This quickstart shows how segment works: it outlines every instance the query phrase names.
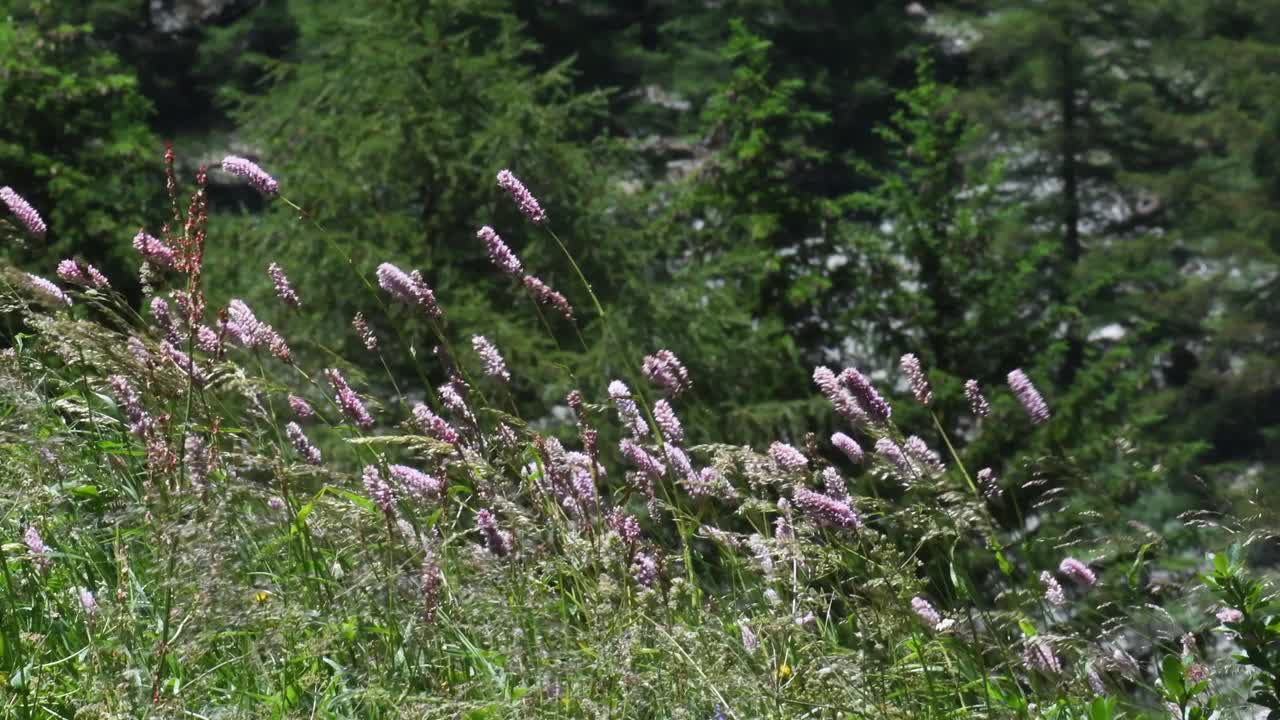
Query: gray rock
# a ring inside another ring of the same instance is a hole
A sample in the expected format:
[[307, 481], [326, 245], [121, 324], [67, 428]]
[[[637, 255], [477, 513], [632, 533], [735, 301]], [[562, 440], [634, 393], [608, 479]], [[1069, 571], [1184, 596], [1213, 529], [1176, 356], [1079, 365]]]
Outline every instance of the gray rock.
[[258, 4], [258, 0], [150, 0], [149, 4], [151, 24], [156, 30], [163, 33], [181, 33], [203, 25], [227, 22], [234, 19]]

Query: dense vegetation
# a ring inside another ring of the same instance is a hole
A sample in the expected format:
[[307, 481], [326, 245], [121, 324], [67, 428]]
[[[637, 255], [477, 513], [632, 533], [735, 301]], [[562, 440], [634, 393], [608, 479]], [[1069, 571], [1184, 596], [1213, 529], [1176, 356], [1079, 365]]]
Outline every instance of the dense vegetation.
[[1020, 3], [670, 2], [230, 2], [220, 15], [193, 19], [172, 3], [0, 1], [0, 310], [5, 316], [0, 374], [0, 704], [6, 717], [1127, 717], [1280, 716], [1280, 627], [1269, 582], [1276, 561], [1280, 252], [1279, 11], [1264, 2]]

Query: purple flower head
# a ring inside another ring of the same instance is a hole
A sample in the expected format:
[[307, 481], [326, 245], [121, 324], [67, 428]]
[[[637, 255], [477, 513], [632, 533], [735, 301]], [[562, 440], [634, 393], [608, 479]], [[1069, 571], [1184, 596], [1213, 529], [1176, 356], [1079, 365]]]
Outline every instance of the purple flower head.
[[175, 266], [177, 259], [176, 252], [162, 241], [140, 230], [133, 240], [133, 246], [143, 257], [149, 263], [162, 267], [171, 268]]
[[324, 374], [336, 392], [335, 402], [341, 409], [346, 416], [362, 429], [367, 430], [373, 427], [375, 421], [362, 402], [348, 384], [345, 379], [337, 369], [325, 369]]
[[290, 394], [288, 397], [288, 402], [293, 413], [300, 419], [306, 420], [312, 418], [315, 414], [314, 408], [304, 399], [296, 395]]
[[979, 469], [977, 476], [978, 485], [982, 493], [989, 499], [994, 499], [999, 497], [1001, 490], [998, 479], [991, 467]]
[[293, 447], [308, 464], [317, 465], [323, 464], [320, 450], [310, 442], [299, 425], [295, 422], [291, 422], [286, 425], [286, 434]]
[[804, 488], [795, 489], [792, 499], [796, 507], [817, 524], [844, 529], [859, 529], [862, 525], [859, 515], [844, 501]]
[[667, 460], [675, 475], [679, 478], [692, 478], [696, 476], [691, 463], [686, 453], [679, 447], [671, 443], [667, 443], [662, 446], [663, 452]]
[[901, 447], [888, 438], [880, 438], [877, 442], [875, 448], [876, 454], [885, 460], [896, 478], [903, 482], [910, 482], [915, 479], [916, 474], [914, 468]]
[[366, 465], [362, 474], [362, 480], [368, 496], [386, 516], [391, 516], [395, 514], [394, 496], [391, 488], [384, 479], [378, 467], [374, 465]]
[[1044, 400], [1032, 382], [1021, 369], [1016, 369], [1008, 373], [1007, 379], [1009, 386], [1023, 407], [1033, 424], [1042, 424], [1050, 418], [1050, 411]]
[[663, 464], [630, 439], [623, 439], [619, 444], [619, 448], [624, 458], [633, 466], [651, 479], [658, 479], [666, 472]]
[[831, 436], [831, 441], [834, 447], [839, 450], [848, 457], [851, 462], [858, 464], [863, 460], [864, 454], [862, 449], [857, 442], [847, 435], [838, 431]]
[[451, 413], [465, 421], [474, 422], [474, 417], [469, 408], [462, 393], [467, 389], [456, 376], [451, 380], [438, 387], [437, 391], [442, 403]]
[[564, 318], [571, 320], [575, 317], [573, 308], [563, 295], [549, 287], [540, 279], [532, 275], [526, 275], [521, 279], [524, 286], [531, 292], [538, 303], [552, 307], [558, 311]]
[[912, 597], [911, 603], [912, 609], [927, 626], [931, 628], [935, 628], [942, 623], [942, 618], [939, 612], [933, 607], [929, 601], [920, 596]]
[[990, 412], [990, 407], [988, 402], [982, 393], [979, 383], [975, 379], [970, 379], [965, 382], [964, 389], [965, 395], [970, 405], [972, 411], [976, 416], [983, 417], [989, 416]]
[[377, 338], [367, 323], [364, 316], [361, 312], [357, 312], [353, 318], [352, 325], [358, 335], [369, 352], [375, 352], [378, 346]]
[[281, 267], [276, 263], [272, 262], [268, 267], [268, 274], [274, 286], [277, 296], [287, 305], [296, 309], [300, 307], [300, 299]]
[[1042, 571], [1039, 578], [1044, 590], [1044, 596], [1047, 602], [1055, 606], [1064, 606], [1066, 603], [1066, 599], [1063, 589], [1056, 579], [1053, 574], [1047, 571]]
[[48, 280], [27, 272], [26, 279], [29, 286], [44, 302], [56, 305], [69, 306], [73, 304], [71, 298], [55, 284]]
[[158, 296], [152, 298], [149, 306], [157, 327], [166, 340], [175, 345], [181, 344], [182, 340], [178, 332], [178, 327], [167, 301]]
[[846, 480], [836, 468], [828, 466], [824, 468], [821, 474], [826, 495], [837, 500], [846, 500], [848, 496]]
[[1080, 585], [1086, 588], [1092, 588], [1097, 582], [1096, 575], [1090, 570], [1086, 564], [1075, 558], [1069, 557], [1063, 559], [1059, 566], [1059, 572], [1070, 577]]
[[890, 419], [892, 411], [891, 406], [876, 390], [869, 380], [857, 370], [852, 368], [847, 368], [837, 377], [841, 384], [848, 390], [864, 413], [877, 423], [885, 423]]
[[854, 424], [860, 424], [867, 421], [867, 415], [850, 392], [841, 383], [833, 371], [823, 365], [814, 369], [813, 378], [815, 383], [837, 412], [848, 421]]
[[475, 334], [472, 338], [472, 346], [474, 350], [481, 358], [486, 375], [495, 378], [504, 383], [509, 382], [511, 378], [504, 359], [494, 344], [486, 337]]
[[178, 369], [188, 376], [197, 387], [203, 385], [206, 379], [204, 373], [187, 354], [166, 340], [161, 342], [160, 349]]
[[657, 583], [659, 571], [656, 560], [650, 554], [643, 552], [637, 552], [631, 566], [632, 577], [638, 585], [644, 588], [653, 588]]
[[268, 499], [267, 504], [270, 509], [277, 512], [283, 512], [286, 508], [286, 504], [282, 497], [277, 496], [273, 496]]
[[907, 438], [903, 447], [909, 459], [924, 475], [935, 476], [941, 475], [945, 470], [945, 466], [939, 455], [929, 447], [925, 441], [919, 437], [914, 435]]
[[636, 517], [614, 510], [607, 519], [609, 525], [628, 546], [632, 546], [639, 541], [641, 533], [641, 529]]
[[903, 355], [900, 359], [900, 368], [908, 380], [913, 394], [922, 405], [929, 406], [933, 400], [930, 384], [918, 358], [913, 354], [909, 353]]
[[1225, 624], [1234, 624], [1243, 621], [1245, 615], [1239, 610], [1234, 608], [1224, 607], [1215, 612], [1216, 619]]
[[1039, 671], [1046, 674], [1056, 675], [1062, 671], [1061, 663], [1050, 640], [1042, 636], [1036, 636], [1026, 639], [1023, 655], [1023, 661], [1029, 671]]
[[520, 210], [531, 223], [542, 224], [546, 222], [546, 215], [537, 200], [517, 177], [508, 169], [503, 169], [496, 176], [499, 187], [508, 193], [516, 203]]
[[649, 427], [632, 397], [632, 393], [626, 384], [619, 380], [613, 380], [608, 387], [608, 393], [624, 426], [633, 437], [640, 438], [645, 437], [649, 431]]
[[496, 519], [490, 510], [482, 509], [476, 513], [476, 525], [486, 541], [486, 545], [491, 553], [498, 557], [505, 557], [511, 553], [513, 545], [513, 537], [509, 531], [500, 530], [497, 525]]
[[146, 435], [154, 425], [153, 421], [143, 408], [138, 394], [132, 387], [126, 378], [120, 375], [113, 375], [108, 378], [108, 382], [120, 408], [124, 415], [131, 433], [140, 437]]
[[672, 443], [679, 443], [684, 441], [684, 432], [681, 424], [674, 410], [666, 399], [659, 399], [654, 403], [653, 412], [655, 422], [662, 432], [665, 441]]
[[686, 369], [674, 353], [669, 350], [662, 349], [651, 355], [647, 355], [643, 360], [642, 371], [645, 377], [670, 396], [677, 396], [688, 389], [691, 383]]
[[456, 444], [458, 440], [458, 434], [444, 419], [439, 417], [428, 407], [422, 403], [417, 403], [412, 410], [415, 423], [421, 432], [435, 439], [448, 444]]
[[24, 534], [23, 540], [32, 556], [33, 563], [41, 570], [47, 569], [50, 565], [51, 561], [48, 556], [50, 552], [50, 548], [46, 545], [37, 530], [34, 526], [28, 526]]
[[0, 187], [0, 198], [22, 225], [34, 236], [38, 238], [43, 238], [47, 231], [47, 227], [37, 211], [23, 198], [16, 193], [10, 186]]
[[501, 238], [491, 226], [484, 226], [477, 232], [477, 236], [485, 245], [488, 256], [495, 266], [502, 272], [515, 277], [519, 277], [524, 269], [520, 260]]
[[436, 302], [433, 291], [426, 285], [417, 271], [407, 274], [391, 263], [383, 263], [377, 267], [376, 274], [380, 287], [400, 301], [423, 308], [429, 317], [439, 318], [442, 314]]
[[98, 604], [92, 591], [83, 587], [77, 588], [77, 595], [83, 610], [88, 617], [91, 618], [98, 612]]
[[408, 466], [396, 464], [388, 465], [389, 476], [394, 480], [412, 496], [420, 499], [435, 498], [439, 497], [443, 490], [443, 483], [434, 477]]
[[69, 259], [65, 259], [60, 261], [56, 269], [56, 273], [63, 281], [84, 285], [89, 284], [89, 278], [76, 261]]
[[277, 181], [255, 163], [242, 157], [229, 155], [222, 160], [222, 169], [230, 174], [247, 178], [250, 185], [265, 195], [274, 195], [278, 193], [279, 186]]
[[799, 473], [805, 471], [808, 465], [808, 460], [801, 452], [792, 446], [784, 443], [775, 441], [769, 447], [768, 454], [770, 458], [781, 471], [788, 473]]

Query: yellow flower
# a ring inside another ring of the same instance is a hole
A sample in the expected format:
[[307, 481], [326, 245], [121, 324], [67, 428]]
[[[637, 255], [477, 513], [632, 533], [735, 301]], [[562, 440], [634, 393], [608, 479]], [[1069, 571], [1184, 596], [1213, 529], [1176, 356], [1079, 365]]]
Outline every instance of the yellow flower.
[[788, 664], [784, 662], [777, 668], [777, 678], [784, 681], [791, 677], [792, 673], [792, 669]]
[[254, 598], [258, 604], [262, 604], [266, 603], [270, 599], [270, 595], [267, 591], [259, 590], [254, 594]]

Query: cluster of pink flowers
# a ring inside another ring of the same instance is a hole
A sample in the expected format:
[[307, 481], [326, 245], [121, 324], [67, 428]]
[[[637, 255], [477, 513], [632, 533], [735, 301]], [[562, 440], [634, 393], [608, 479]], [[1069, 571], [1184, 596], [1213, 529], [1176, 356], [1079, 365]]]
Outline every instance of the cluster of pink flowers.
[[25, 277], [30, 288], [44, 301], [56, 305], [69, 306], [73, 304], [71, 298], [53, 282], [30, 273], [26, 273]]
[[794, 447], [788, 444], [775, 441], [770, 446], [768, 450], [769, 457], [780, 470], [787, 473], [798, 473], [803, 472], [807, 469], [808, 461], [804, 454]]
[[35, 237], [42, 238], [46, 235], [47, 226], [37, 211], [23, 198], [15, 192], [11, 187], [0, 187], [0, 201], [3, 201], [10, 211], [27, 230]]
[[1037, 636], [1026, 639], [1023, 654], [1023, 661], [1029, 670], [1036, 670], [1046, 674], [1056, 675], [1062, 672], [1061, 662], [1056, 653], [1053, 644], [1048, 638], [1041, 636]]
[[970, 405], [972, 411], [976, 416], [985, 417], [990, 415], [990, 407], [988, 402], [982, 393], [978, 380], [970, 379], [965, 382], [964, 389], [965, 395]]
[[314, 408], [304, 399], [291, 393], [288, 397], [288, 402], [293, 413], [300, 419], [304, 420], [309, 419], [315, 415]]
[[945, 471], [945, 466], [939, 455], [935, 451], [928, 447], [927, 443], [920, 437], [912, 435], [905, 440], [902, 447], [908, 458], [919, 472], [917, 474], [937, 477]]
[[143, 409], [140, 397], [126, 378], [120, 375], [113, 375], [108, 378], [108, 383], [128, 424], [129, 430], [133, 435], [140, 437], [147, 435], [154, 426], [154, 422], [148, 413]]
[[47, 569], [51, 565], [51, 561], [49, 557], [51, 550], [44, 542], [37, 529], [33, 526], [28, 526], [24, 534], [24, 543], [31, 554], [33, 563], [41, 570]]
[[492, 227], [484, 226], [477, 232], [477, 236], [485, 245], [487, 254], [495, 266], [504, 273], [518, 278], [523, 270], [522, 263], [512, 250], [507, 245]]
[[377, 268], [376, 275], [381, 288], [402, 302], [421, 307], [429, 317], [440, 318], [442, 314], [436, 302], [433, 291], [426, 285], [418, 271], [407, 274], [392, 263], [382, 263]]
[[485, 540], [487, 547], [491, 553], [498, 557], [505, 557], [510, 554], [513, 548], [513, 535], [509, 532], [498, 528], [496, 519], [490, 510], [482, 509], [476, 513], [476, 524]]
[[412, 410], [415, 422], [420, 431], [435, 439], [448, 444], [456, 444], [458, 440], [458, 434], [447, 421], [437, 415], [423, 403], [417, 403]]
[[378, 340], [361, 312], [357, 312], [352, 320], [352, 327], [360, 338], [366, 349], [370, 352], [376, 351], [378, 346]]
[[862, 527], [862, 522], [858, 515], [847, 502], [804, 488], [799, 488], [793, 493], [792, 501], [799, 509], [818, 524], [845, 529], [858, 529]]
[[979, 470], [977, 474], [977, 483], [984, 496], [991, 499], [999, 497], [1001, 490], [997, 476], [992, 468], [987, 467]]
[[253, 312], [242, 300], [232, 299], [227, 308], [228, 320], [225, 329], [248, 349], [266, 346], [272, 354], [287, 362], [291, 359], [291, 351], [281, 335], [270, 325], [257, 319]]
[[684, 431], [681, 423], [673, 408], [666, 399], [659, 399], [654, 403], [653, 412], [655, 423], [662, 432], [664, 441], [672, 443], [679, 443], [684, 441]]
[[498, 186], [509, 194], [516, 203], [523, 215], [531, 222], [535, 224], [542, 224], [546, 222], [547, 216], [537, 200], [518, 178], [508, 169], [503, 169], [496, 176]]
[[891, 406], [878, 392], [867, 378], [855, 368], [847, 368], [839, 374], [838, 379], [856, 401], [863, 412], [877, 423], [885, 423], [890, 419], [892, 412]]
[[229, 155], [222, 160], [222, 169], [230, 174], [247, 178], [250, 184], [264, 195], [274, 195], [278, 193], [279, 187], [278, 182], [270, 175], [255, 163], [242, 157]]
[[902, 371], [907, 378], [913, 394], [919, 403], [926, 406], [930, 405], [933, 400], [932, 390], [919, 360], [914, 354], [909, 353], [900, 357], [900, 366]]
[[395, 515], [394, 495], [392, 490], [383, 477], [381, 472], [376, 465], [366, 465], [363, 471], [362, 479], [367, 495], [385, 515], [391, 516]]
[[574, 309], [565, 296], [549, 287], [540, 279], [532, 275], [525, 275], [522, 280], [523, 285], [530, 291], [536, 301], [540, 304], [552, 307], [567, 319], [572, 320], [574, 316]]
[[324, 374], [335, 390], [335, 402], [346, 416], [350, 419], [360, 428], [366, 430], [371, 429], [375, 423], [373, 417], [342, 375], [336, 368], [325, 369]]
[[828, 400], [836, 411], [849, 422], [856, 425], [862, 424], [867, 420], [867, 416], [854, 397], [842, 383], [834, 372], [825, 366], [819, 366], [814, 369], [813, 379], [820, 391]]
[[1050, 419], [1050, 411], [1046, 403], [1032, 382], [1021, 369], [1016, 369], [1008, 373], [1007, 380], [1009, 386], [1034, 424], [1042, 424]]
[[1059, 566], [1059, 572], [1070, 577], [1080, 585], [1086, 588], [1092, 588], [1097, 582], [1097, 577], [1087, 565], [1076, 558], [1069, 557], [1062, 560]]
[[178, 257], [175, 251], [161, 240], [148, 234], [141, 229], [133, 239], [133, 246], [143, 257], [147, 262], [161, 267], [172, 268], [177, 264]]
[[486, 337], [479, 335], [472, 335], [472, 348], [480, 357], [484, 367], [485, 374], [504, 383], [510, 382], [511, 377], [504, 359], [494, 344]]
[[670, 396], [678, 396], [690, 387], [690, 382], [687, 370], [672, 351], [664, 349], [643, 358], [642, 371], [645, 377]]
[[422, 499], [435, 498], [440, 496], [443, 490], [443, 483], [434, 477], [409, 466], [397, 464], [388, 465], [389, 476], [394, 480], [411, 496]]
[[300, 426], [295, 422], [289, 422], [286, 426], [286, 434], [293, 447], [308, 464], [317, 465], [322, 464], [321, 451], [308, 439]]
[[629, 439], [622, 439], [619, 444], [619, 448], [624, 459], [650, 480], [655, 480], [662, 477], [666, 471], [665, 466], [635, 442]]
[[278, 264], [273, 262], [268, 267], [268, 274], [271, 279], [277, 295], [285, 304], [296, 309], [301, 306], [300, 298], [292, 286], [288, 278]]
[[619, 380], [613, 380], [608, 387], [608, 393], [626, 430], [634, 437], [645, 437], [649, 431], [649, 427], [632, 397], [631, 391], [626, 384]]
[[1048, 571], [1042, 571], [1039, 578], [1044, 590], [1044, 596], [1047, 602], [1055, 606], [1062, 606], [1066, 604], [1066, 597], [1063, 589], [1054, 576]]
[[929, 601], [922, 597], [918, 596], [912, 598], [911, 605], [913, 610], [921, 620], [930, 628], [935, 628], [942, 623], [942, 617]]
[[889, 438], [881, 438], [876, 441], [875, 450], [876, 454], [886, 461], [896, 478], [905, 483], [913, 481], [916, 476], [915, 468], [899, 445]]
[[859, 444], [849, 436], [841, 432], [836, 432], [831, 437], [832, 445], [843, 453], [852, 462], [856, 464], [861, 463], [865, 454]]
[[106, 277], [92, 265], [82, 266], [74, 260], [65, 259], [59, 262], [56, 271], [60, 278], [67, 282], [103, 289], [109, 288], [110, 284]]

